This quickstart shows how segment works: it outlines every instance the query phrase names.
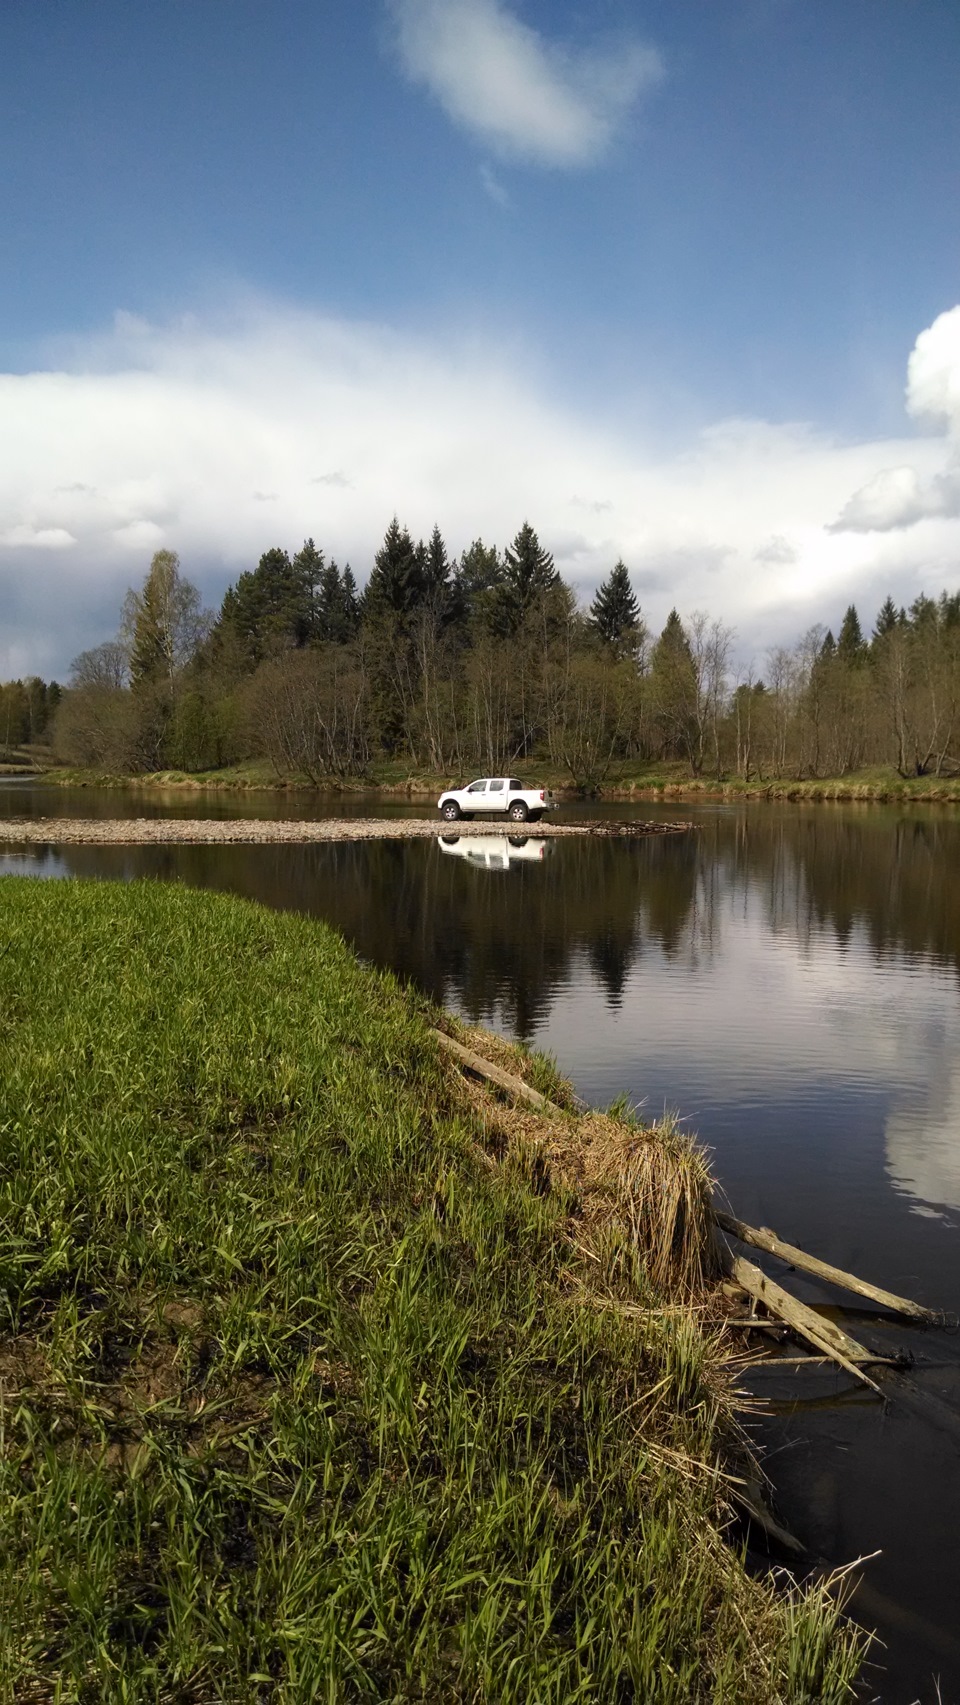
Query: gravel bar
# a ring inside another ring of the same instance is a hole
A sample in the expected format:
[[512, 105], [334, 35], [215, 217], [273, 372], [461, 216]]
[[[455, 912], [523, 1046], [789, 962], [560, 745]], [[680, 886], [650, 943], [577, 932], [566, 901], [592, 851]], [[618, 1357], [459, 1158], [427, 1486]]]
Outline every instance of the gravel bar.
[[185, 819], [71, 819], [50, 817], [0, 820], [0, 843], [149, 845], [154, 844], [234, 844], [309, 843], [391, 839], [431, 839], [443, 835], [526, 835], [538, 837], [635, 837], [689, 832], [695, 826], [689, 822], [639, 821], [605, 821], [574, 823], [517, 823], [467, 822], [460, 825], [425, 819], [325, 819], [321, 820]]

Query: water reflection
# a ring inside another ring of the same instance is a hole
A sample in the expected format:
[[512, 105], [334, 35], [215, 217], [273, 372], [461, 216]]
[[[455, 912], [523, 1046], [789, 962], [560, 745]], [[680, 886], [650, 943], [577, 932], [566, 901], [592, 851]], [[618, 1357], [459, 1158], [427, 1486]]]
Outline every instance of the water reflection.
[[521, 836], [478, 836], [445, 834], [438, 837], [438, 843], [441, 853], [461, 858], [478, 869], [504, 872], [517, 862], [541, 862], [555, 850], [557, 842], [551, 840]]
[[[590, 1100], [607, 1103], [623, 1092], [655, 1109], [668, 1104], [691, 1116], [733, 1171], [748, 1176], [758, 1140], [780, 1152], [785, 1175], [799, 1184], [800, 1153], [826, 1161], [831, 1143], [842, 1143], [845, 1173], [871, 1166], [920, 1206], [953, 1215], [960, 1206], [960, 1099], [954, 1062], [960, 1058], [960, 882], [960, 818], [955, 814], [819, 808], [703, 811], [694, 835], [629, 841], [440, 833], [435, 844], [384, 842], [299, 846], [66, 847], [31, 850], [26, 864], [38, 873], [154, 877], [219, 888], [331, 920], [370, 960], [390, 966], [463, 1015], [551, 1048]], [[803, 1149], [788, 1135], [805, 1124]], [[20, 855], [6, 854], [0, 868], [14, 868]]]
[[929, 1076], [913, 1094], [906, 1089], [888, 1114], [885, 1136], [886, 1166], [894, 1188], [912, 1200], [914, 1212], [944, 1217], [942, 1209], [960, 1210], [960, 1038], [954, 1033], [940, 1039], [944, 1050], [937, 1049], [938, 1058], [931, 1062], [929, 1049], [925, 1056], [932, 1068]]

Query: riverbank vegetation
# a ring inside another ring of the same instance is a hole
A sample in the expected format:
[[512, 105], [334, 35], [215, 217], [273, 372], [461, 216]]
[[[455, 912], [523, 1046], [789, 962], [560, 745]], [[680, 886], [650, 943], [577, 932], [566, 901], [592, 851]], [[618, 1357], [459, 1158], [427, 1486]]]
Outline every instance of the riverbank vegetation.
[[[798, 1701], [851, 1699], [859, 1645], [825, 1593], [782, 1592], [771, 1579], [749, 1579], [728, 1534], [722, 1452], [733, 1422], [718, 1346], [699, 1323], [690, 1235], [707, 1178], [689, 1144], [613, 1117], [597, 1120], [593, 1162], [549, 1152], [542, 1133], [468, 1094], [429, 1036], [432, 1009], [361, 964], [326, 927], [230, 899], [162, 885], [46, 883], [4, 878], [0, 988], [0, 1149], [5, 1307], [0, 1353], [3, 1447], [0, 1463], [0, 1699], [326, 1699]], [[564, 1093], [547, 1061], [518, 1065], [554, 1098]], [[650, 1162], [684, 1189], [646, 1190]], [[672, 1199], [671, 1226], [650, 1210]]]
[[35, 682], [4, 687], [8, 744], [48, 736], [60, 762], [113, 773], [210, 772], [258, 761], [275, 777], [299, 777], [313, 784], [374, 779], [383, 769], [434, 777], [514, 770], [526, 762], [580, 790], [629, 785], [651, 775], [755, 789], [842, 785], [872, 769], [940, 789], [960, 782], [960, 592], [918, 597], [907, 611], [886, 598], [868, 634], [851, 605], [836, 634], [817, 624], [791, 647], [775, 647], [755, 666], [734, 668], [735, 635], [719, 620], [672, 611], [658, 636], [648, 630], [623, 562], [615, 563], [589, 608], [581, 608], [528, 522], [503, 551], [478, 540], [453, 561], [438, 530], [418, 545], [395, 518], [360, 593], [349, 566], [342, 570], [309, 539], [295, 555], [275, 547], [229, 588], [217, 613], [206, 612], [172, 552], [157, 552], [141, 588], [128, 593], [117, 638], [77, 657], [67, 694]]

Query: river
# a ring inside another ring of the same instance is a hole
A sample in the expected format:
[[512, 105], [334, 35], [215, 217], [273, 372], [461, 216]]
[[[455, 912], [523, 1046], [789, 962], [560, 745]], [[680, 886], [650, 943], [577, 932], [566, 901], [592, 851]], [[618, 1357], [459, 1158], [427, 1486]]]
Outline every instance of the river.
[[[675, 1109], [712, 1151], [716, 1176], [736, 1214], [888, 1288], [945, 1310], [960, 1310], [960, 813], [950, 808], [819, 805], [682, 806], [584, 807], [586, 815], [693, 817], [696, 834], [626, 841], [471, 838], [469, 823], [430, 842], [228, 847], [10, 847], [0, 855], [0, 871], [126, 879], [143, 875], [235, 892], [330, 920], [371, 960], [413, 980], [451, 1010], [550, 1051], [587, 1101], [606, 1105], [623, 1093], [652, 1115]], [[892, 1402], [885, 1408], [834, 1372], [806, 1370], [790, 1376], [753, 1375], [751, 1388], [770, 1397], [769, 1412], [749, 1423], [766, 1450], [781, 1516], [815, 1555], [834, 1565], [879, 1550], [867, 1569], [871, 1614], [886, 1644], [864, 1695], [901, 1705], [917, 1699], [960, 1701], [960, 1438]], [[420, 814], [410, 804], [291, 796], [102, 794], [0, 783], [0, 816]], [[874, 1324], [869, 1329], [917, 1356], [916, 1383], [960, 1411], [960, 1340], [953, 1332]], [[794, 1277], [790, 1286], [813, 1301], [825, 1294]]]

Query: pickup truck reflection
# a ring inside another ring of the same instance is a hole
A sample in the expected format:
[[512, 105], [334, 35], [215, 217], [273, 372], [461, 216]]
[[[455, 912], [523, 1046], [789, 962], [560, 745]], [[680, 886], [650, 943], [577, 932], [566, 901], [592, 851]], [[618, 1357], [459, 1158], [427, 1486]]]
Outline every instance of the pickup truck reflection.
[[473, 866], [487, 870], [505, 871], [515, 862], [540, 862], [555, 851], [554, 841], [543, 838], [522, 836], [462, 835], [442, 835], [437, 838], [442, 853], [464, 859]]

